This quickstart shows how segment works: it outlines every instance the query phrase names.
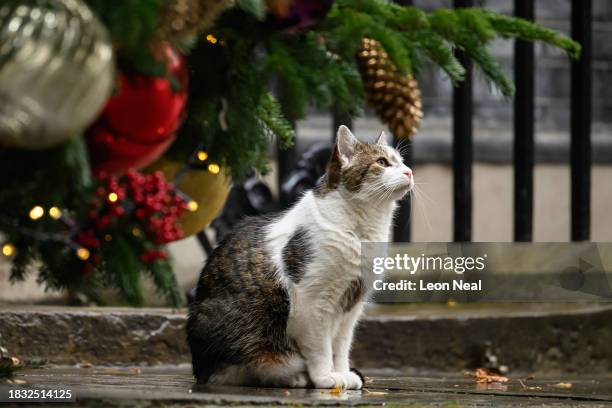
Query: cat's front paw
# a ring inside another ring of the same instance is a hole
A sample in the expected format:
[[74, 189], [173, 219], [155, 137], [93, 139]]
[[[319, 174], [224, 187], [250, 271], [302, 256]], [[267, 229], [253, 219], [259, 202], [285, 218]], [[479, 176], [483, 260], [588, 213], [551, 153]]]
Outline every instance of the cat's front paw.
[[339, 388], [346, 389], [348, 385], [347, 380], [347, 376], [341, 373], [330, 373], [326, 375], [313, 377], [312, 381], [314, 388], [325, 389]]
[[347, 384], [347, 385], [346, 389], [353, 390], [358, 390], [362, 389], [363, 385], [363, 381], [361, 377], [359, 375], [352, 371], [344, 373], [344, 374]]

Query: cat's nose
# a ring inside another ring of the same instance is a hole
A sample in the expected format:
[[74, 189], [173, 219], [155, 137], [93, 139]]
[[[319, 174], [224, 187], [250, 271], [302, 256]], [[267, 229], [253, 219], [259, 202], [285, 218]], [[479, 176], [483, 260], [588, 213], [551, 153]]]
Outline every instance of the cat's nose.
[[402, 174], [406, 175], [408, 178], [412, 177], [412, 170], [409, 169]]

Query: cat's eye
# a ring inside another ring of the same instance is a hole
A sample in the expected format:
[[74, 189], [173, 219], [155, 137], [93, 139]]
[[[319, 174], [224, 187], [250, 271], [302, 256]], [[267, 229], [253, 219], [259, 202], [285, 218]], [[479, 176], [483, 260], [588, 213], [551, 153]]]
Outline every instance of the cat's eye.
[[377, 164], [378, 164], [384, 167], [389, 167], [390, 165], [390, 164], [387, 159], [381, 157], [377, 160]]

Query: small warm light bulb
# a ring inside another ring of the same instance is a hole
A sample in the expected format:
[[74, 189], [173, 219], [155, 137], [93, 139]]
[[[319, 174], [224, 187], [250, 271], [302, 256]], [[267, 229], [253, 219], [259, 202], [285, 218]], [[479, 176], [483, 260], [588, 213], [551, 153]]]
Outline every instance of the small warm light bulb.
[[36, 206], [32, 208], [29, 213], [29, 217], [33, 220], [37, 220], [44, 216], [44, 211], [43, 207], [39, 206]]
[[62, 214], [61, 210], [57, 207], [54, 206], [49, 209], [49, 214], [52, 218], [57, 220], [58, 219], [60, 218]]
[[108, 195], [108, 200], [111, 202], [116, 202], [118, 199], [118, 194], [113, 192]]
[[141, 236], [141, 231], [138, 227], [134, 227], [132, 230], [132, 234], [137, 237]]
[[112, 235], [108, 234], [106, 234], [104, 235], [104, 239], [107, 243], [108, 242], [112, 241]]
[[202, 150], [198, 152], [197, 155], [198, 160], [202, 161], [202, 162], [206, 160], [208, 157], [208, 153]]
[[76, 252], [77, 257], [82, 260], [86, 260], [89, 259], [90, 255], [90, 251], [87, 248], [81, 247]]
[[220, 167], [218, 164], [212, 163], [210, 165], [209, 163], [208, 169], [211, 173], [216, 174], [218, 174], [220, 171]]
[[16, 250], [15, 246], [9, 243], [7, 243], [2, 246], [2, 254], [7, 257], [8, 257], [12, 256], [15, 252]]
[[193, 200], [191, 200], [187, 203], [187, 207], [189, 211], [194, 212], [198, 210], [199, 206], [197, 202]]
[[216, 44], [218, 41], [218, 40], [214, 35], [210, 34], [209, 33], [206, 37], [206, 40], [212, 44]]

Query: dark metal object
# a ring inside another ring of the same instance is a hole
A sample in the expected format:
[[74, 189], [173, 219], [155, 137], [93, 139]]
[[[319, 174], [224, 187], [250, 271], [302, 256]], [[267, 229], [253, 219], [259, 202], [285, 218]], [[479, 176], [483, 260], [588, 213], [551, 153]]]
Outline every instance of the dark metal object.
[[327, 164], [331, 155], [332, 149], [329, 143], [316, 143], [306, 150], [292, 171], [281, 186], [280, 193], [284, 203], [287, 203], [287, 206], [291, 205], [300, 198], [305, 191], [314, 188], [320, 177], [325, 173]]
[[[285, 179], [285, 176], [289, 173], [295, 162], [295, 145], [284, 149], [277, 145], [277, 158], [278, 160], [277, 179], [278, 187], [282, 185]], [[282, 201], [283, 205], [287, 205], [287, 202]]]
[[[393, 242], [410, 242], [411, 238], [411, 196], [408, 196], [399, 202], [396, 214], [396, 218], [393, 231]], [[412, 167], [412, 146], [410, 140], [403, 145], [401, 147], [402, 158], [404, 163], [410, 167]], [[393, 143], [397, 148], [401, 141], [395, 138], [394, 139]]]
[[[277, 153], [277, 184], [280, 191], [280, 187], [284, 181], [285, 176], [292, 170], [296, 157], [296, 146], [297, 140], [294, 140], [292, 146], [285, 148], [281, 148], [280, 143], [277, 143], [276, 149]], [[286, 85], [281, 82], [278, 88], [278, 96], [283, 111], [283, 115], [289, 120], [294, 130], [296, 130], [296, 124], [292, 114], [289, 109], [289, 105], [287, 102], [287, 92]], [[282, 205], [286, 206], [287, 204], [281, 195], [280, 199]], [[297, 139], [297, 131], [295, 133]]]
[[280, 205], [275, 200], [269, 188], [256, 175], [252, 175], [241, 184], [234, 185], [231, 190], [225, 205], [220, 215], [213, 221], [212, 226], [215, 229], [217, 242], [221, 240], [245, 217], [276, 212], [280, 210]]
[[[533, 178], [534, 156], [534, 46], [532, 42], [517, 40], [515, 44], [514, 70], [515, 74], [516, 92], [514, 104], [514, 241], [531, 241], [533, 228]], [[516, 16], [532, 21], [534, 20], [534, 0], [514, 0], [514, 12]]]
[[[410, 242], [411, 238], [411, 196], [399, 202], [393, 232], [393, 242]], [[404, 163], [410, 167], [412, 167], [413, 158], [411, 142], [408, 142], [402, 149], [402, 158]], [[402, 6], [413, 6], [413, 0], [394, 0], [393, 2]], [[393, 145], [397, 147], [400, 141], [394, 137], [393, 141]]]
[[572, 38], [581, 44], [582, 50], [580, 58], [572, 63], [571, 70], [571, 222], [571, 239], [574, 241], [589, 240], [590, 234], [591, 148], [591, 91], [592, 31], [592, 0], [572, 0], [571, 23]]
[[332, 143], [335, 143], [336, 139], [336, 135], [338, 128], [342, 125], [344, 125], [351, 129], [352, 129], [353, 125], [352, 117], [348, 114], [340, 111], [335, 108], [332, 113], [333, 120], [332, 125]]
[[200, 244], [205, 252], [206, 253], [207, 257], [211, 255], [213, 248], [211, 244], [206, 235], [205, 230], [202, 230], [196, 234], [196, 236]]
[[[473, 150], [473, 131], [472, 122], [473, 106], [472, 83], [472, 64], [468, 57], [461, 51], [457, 51], [457, 57], [466, 70], [465, 80], [454, 89], [453, 96], [453, 173], [454, 177], [453, 184], [454, 192], [453, 196], [454, 202], [454, 241], [471, 241], [472, 235], [472, 172]], [[454, 7], [472, 7], [473, 0], [454, 0]]]

